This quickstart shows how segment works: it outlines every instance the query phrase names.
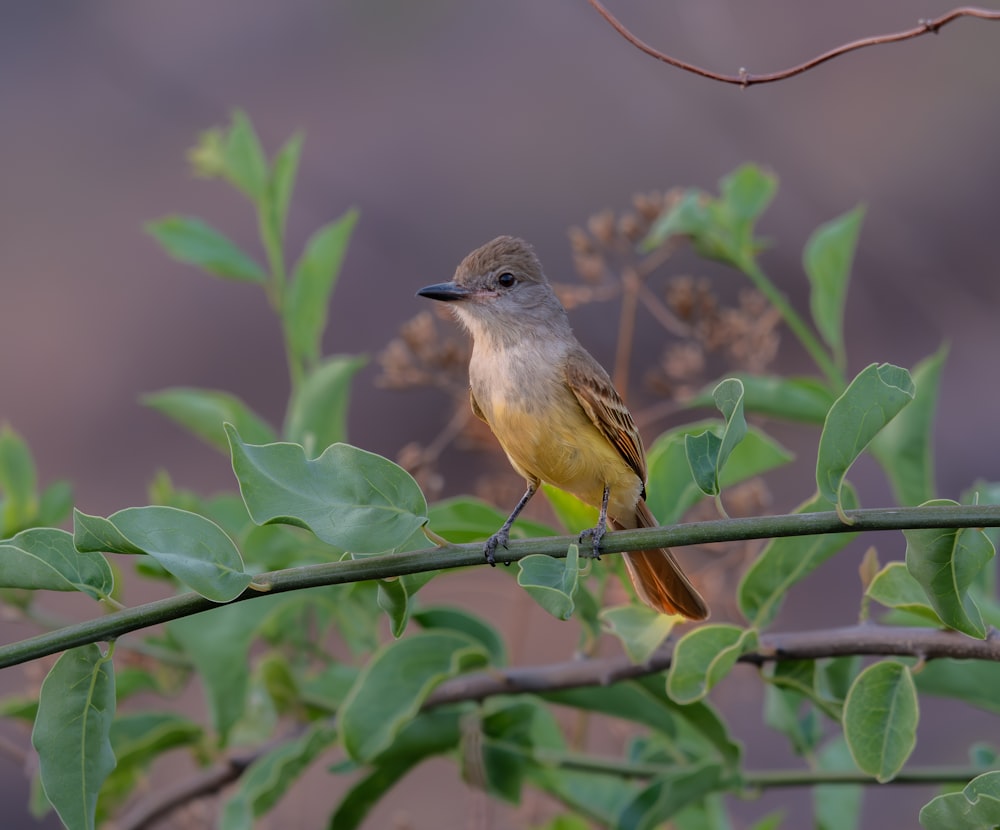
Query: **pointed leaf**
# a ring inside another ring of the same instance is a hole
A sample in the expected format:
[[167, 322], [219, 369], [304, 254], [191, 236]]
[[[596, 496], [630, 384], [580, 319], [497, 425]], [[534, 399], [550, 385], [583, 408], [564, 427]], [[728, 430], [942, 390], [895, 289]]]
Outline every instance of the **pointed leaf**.
[[866, 595], [888, 608], [898, 609], [921, 616], [936, 626], [943, 626], [941, 619], [927, 601], [927, 596], [919, 583], [909, 572], [903, 562], [892, 562], [883, 567], [874, 578], [866, 591]]
[[430, 606], [414, 611], [412, 617], [422, 628], [430, 630], [445, 630], [458, 632], [480, 643], [490, 659], [490, 664], [494, 666], [504, 666], [507, 662], [506, 650], [503, 639], [498, 630], [485, 620], [475, 614], [456, 607], [442, 606]]
[[[749, 412], [785, 420], [822, 424], [835, 397], [824, 383], [814, 378], [802, 377], [759, 376], [736, 372], [732, 377], [740, 380], [744, 387], [744, 407]], [[684, 403], [688, 408], [714, 406], [713, 387], [706, 388]]]
[[219, 826], [221, 830], [233, 830], [245, 826], [240, 819], [248, 814], [252, 821], [270, 811], [310, 766], [336, 739], [336, 732], [328, 723], [320, 721], [309, 725], [304, 732], [293, 740], [281, 744], [260, 756], [252, 763], [241, 778], [237, 791], [224, 808]]
[[872, 364], [858, 374], [845, 391], [834, 403], [828, 413], [820, 440], [817, 462], [816, 478], [820, 494], [842, 511], [840, 493], [847, 471], [879, 431], [908, 404], [913, 400], [915, 390], [912, 379], [905, 369], [885, 363], [880, 365]]
[[741, 655], [757, 647], [757, 636], [754, 630], [723, 624], [713, 624], [700, 627], [686, 634], [677, 644], [667, 682], [667, 693], [676, 703], [685, 704], [700, 700], [706, 696], [712, 687], [725, 677]]
[[169, 255], [180, 262], [197, 266], [214, 275], [235, 280], [262, 283], [266, 281], [267, 275], [260, 265], [233, 241], [198, 218], [173, 215], [146, 224], [146, 231], [153, 235]]
[[260, 446], [245, 444], [235, 430], [227, 425], [234, 467], [241, 493], [256, 524], [283, 523], [307, 528], [325, 542], [359, 553], [373, 553], [391, 550], [404, 542], [428, 520], [426, 502], [417, 484], [407, 472], [387, 459], [345, 444], [333, 444], [314, 460], [307, 459], [301, 445], [281, 443]]
[[339, 219], [320, 228], [311, 237], [294, 269], [293, 278], [288, 287], [283, 314], [286, 339], [293, 354], [308, 366], [319, 360], [322, 335], [326, 326], [328, 305], [341, 268], [349, 240], [358, 217], [357, 210], [350, 210]]
[[[462, 496], [442, 501], [432, 505], [429, 512], [430, 520], [429, 525], [437, 533], [455, 544], [485, 539], [497, 530], [507, 517], [485, 502], [479, 499]], [[510, 539], [559, 535], [556, 528], [537, 522], [520, 519], [511, 528]]]
[[901, 769], [915, 746], [917, 721], [919, 717], [917, 695], [910, 669], [898, 661], [886, 660], [868, 667], [854, 681], [845, 701], [843, 716], [844, 735], [854, 761], [861, 770], [873, 776], [881, 783], [892, 780]]
[[225, 136], [224, 153], [225, 170], [224, 174], [229, 181], [245, 193], [252, 201], [257, 202], [265, 195], [268, 179], [268, 165], [258, 137], [249, 119], [244, 112], [237, 110], [232, 114], [232, 124]]
[[0, 535], [11, 534], [30, 525], [39, 511], [36, 468], [30, 451], [23, 439], [5, 424], [0, 427], [0, 493], [3, 497], [0, 501]]
[[702, 799], [714, 791], [726, 789], [722, 767], [714, 762], [680, 767], [657, 776], [649, 782], [617, 816], [614, 826], [617, 830], [655, 830], [686, 806]]
[[695, 435], [686, 435], [684, 444], [685, 454], [692, 477], [699, 490], [706, 495], [715, 496], [719, 491], [717, 477], [717, 465], [723, 441], [719, 436], [710, 431]]
[[347, 414], [350, 397], [350, 386], [355, 375], [367, 362], [366, 357], [338, 355], [327, 358], [310, 370], [293, 394], [289, 407], [284, 433], [287, 440], [301, 444], [308, 449], [308, 456], [315, 457], [332, 444], [344, 442], [347, 437]]
[[110, 596], [114, 586], [114, 579], [110, 565], [100, 553], [81, 553], [75, 548], [72, 535], [64, 531], [51, 528], [33, 528], [22, 532], [7, 540], [0, 542], [0, 587], [33, 590], [80, 591], [97, 600]]
[[97, 645], [91, 644], [65, 652], [50, 671], [41, 687], [38, 713], [32, 735], [32, 743], [39, 757], [41, 779], [46, 795], [68, 828], [94, 828], [98, 792], [116, 764], [109, 737], [115, 710], [114, 674], [110, 656], [102, 655]]
[[214, 447], [227, 452], [230, 447], [222, 424], [229, 422], [252, 443], [268, 443], [277, 439], [272, 428], [237, 397], [224, 392], [213, 390], [175, 387], [144, 396], [141, 402], [165, 415]]
[[215, 602], [227, 602], [239, 596], [251, 581], [251, 577], [245, 570], [241, 555], [229, 536], [216, 524], [200, 515], [172, 507], [148, 506], [120, 510], [106, 519], [74, 511], [74, 542], [78, 550], [131, 554], [141, 553], [150, 555], [166, 570], [198, 593]]
[[285, 143], [274, 157], [269, 177], [266, 198], [261, 206], [261, 233], [268, 251], [280, 256], [283, 248], [286, 223], [290, 201], [296, 178], [304, 140], [302, 133], [296, 133]]
[[212, 724], [219, 737], [220, 745], [225, 745], [230, 731], [243, 714], [249, 681], [249, 648], [267, 611], [282, 603], [292, 601], [288, 595], [275, 595], [213, 609], [205, 613], [171, 621], [166, 628], [173, 641], [180, 645], [185, 655], [193, 664], [204, 689]]
[[[692, 477], [685, 446], [686, 435], [718, 427], [718, 421], [701, 421], [663, 433], [652, 445], [647, 457], [649, 473], [647, 488], [647, 504], [662, 525], [677, 523], [688, 509], [702, 499], [704, 495], [696, 485]], [[751, 427], [744, 440], [734, 448], [728, 462], [718, 478], [721, 487], [729, 487], [789, 462], [793, 456], [763, 432]]]
[[[760, 629], [767, 627], [774, 619], [788, 590], [817, 567], [846, 546], [857, 536], [854, 532], [802, 537], [778, 538], [771, 540], [743, 577], [738, 588], [738, 599], [740, 610], [751, 624]], [[808, 513], [829, 510], [832, 505], [819, 495], [796, 509], [795, 513]], [[853, 489], [849, 485], [842, 489], [842, 503], [847, 510], [858, 506]]]
[[636, 664], [646, 662], [669, 635], [677, 621], [676, 615], [662, 614], [644, 605], [630, 604], [602, 609], [599, 616], [606, 624], [609, 631], [621, 641], [630, 660]]
[[[981, 640], [987, 636], [981, 613], [969, 589], [973, 586], [980, 571], [995, 554], [992, 543], [982, 530], [973, 528], [944, 528], [939, 529], [903, 531], [907, 541], [906, 568], [922, 587], [932, 607], [946, 625]], [[933, 500], [926, 505], [952, 505], [957, 503], [949, 500]]]
[[747, 434], [747, 426], [743, 412], [743, 387], [741, 381], [734, 379], [727, 379], [718, 384], [713, 392], [713, 399], [725, 418], [725, 424], [721, 437], [709, 432], [697, 436], [687, 435], [685, 441], [685, 450], [693, 476], [701, 491], [710, 497], [720, 493], [720, 475], [734, 449]]
[[838, 365], [843, 366], [845, 362], [843, 320], [849, 279], [861, 223], [864, 216], [864, 207], [859, 207], [821, 226], [812, 235], [806, 246], [803, 259], [805, 271], [811, 283], [810, 306], [814, 322], [823, 338], [832, 349]]
[[540, 554], [529, 555], [518, 561], [518, 584], [546, 611], [558, 619], [567, 620], [571, 618], [574, 610], [574, 596], [579, 580], [579, 545], [571, 544], [564, 560]]
[[352, 758], [359, 761], [369, 761], [390, 746], [398, 733], [418, 712], [424, 700], [441, 682], [460, 673], [487, 664], [487, 655], [478, 643], [457, 633], [430, 630], [393, 642], [379, 650], [362, 671], [339, 712], [341, 734], [345, 749]]
[[897, 500], [901, 505], [918, 505], [935, 497], [933, 457], [933, 424], [944, 362], [947, 356], [947, 347], [943, 346], [935, 354], [920, 362], [912, 371], [916, 390], [914, 400], [876, 436], [871, 445], [872, 453], [887, 474]]
[[1000, 824], [1000, 771], [991, 771], [978, 776], [968, 783], [961, 792], [943, 794], [936, 797], [923, 807], [919, 814], [920, 825], [926, 830], [991, 830]]

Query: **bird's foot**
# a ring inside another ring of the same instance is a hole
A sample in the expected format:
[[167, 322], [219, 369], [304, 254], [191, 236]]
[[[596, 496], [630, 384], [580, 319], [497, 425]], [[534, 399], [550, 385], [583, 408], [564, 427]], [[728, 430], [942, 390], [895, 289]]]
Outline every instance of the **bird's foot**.
[[[507, 550], [509, 538], [509, 531], [502, 529], [488, 538], [484, 548], [484, 555], [486, 560], [492, 568], [496, 566], [496, 551], [498, 547], [502, 547]], [[509, 565], [509, 559], [503, 563]]]
[[601, 542], [606, 532], [606, 526], [600, 523], [598, 526], [584, 530], [580, 535], [578, 540], [581, 546], [588, 537], [591, 541], [591, 557], [596, 560], [600, 560], [600, 548]]

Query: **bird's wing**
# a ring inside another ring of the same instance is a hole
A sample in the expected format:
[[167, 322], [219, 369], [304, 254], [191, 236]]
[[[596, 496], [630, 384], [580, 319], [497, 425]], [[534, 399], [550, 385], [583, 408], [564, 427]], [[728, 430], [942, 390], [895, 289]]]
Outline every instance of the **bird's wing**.
[[591, 421], [606, 438], [635, 472], [643, 483], [646, 479], [646, 466], [642, 442], [631, 415], [604, 370], [591, 355], [581, 349], [568, 357], [565, 367], [565, 376], [567, 385]]

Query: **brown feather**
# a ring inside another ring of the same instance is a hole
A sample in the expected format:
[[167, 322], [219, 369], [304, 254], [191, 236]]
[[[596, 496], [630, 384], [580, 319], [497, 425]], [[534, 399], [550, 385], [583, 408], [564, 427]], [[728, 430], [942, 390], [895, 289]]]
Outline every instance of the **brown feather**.
[[[668, 614], [680, 614], [692, 620], [706, 620], [709, 615], [708, 606], [684, 574], [670, 550], [666, 548], [658, 548], [624, 553], [626, 567], [636, 592], [642, 600], [655, 609]], [[636, 519], [639, 527], [656, 527], [657, 523], [643, 500], [639, 500], [636, 509]], [[613, 528], [622, 529], [624, 525], [612, 519], [611, 524]]]

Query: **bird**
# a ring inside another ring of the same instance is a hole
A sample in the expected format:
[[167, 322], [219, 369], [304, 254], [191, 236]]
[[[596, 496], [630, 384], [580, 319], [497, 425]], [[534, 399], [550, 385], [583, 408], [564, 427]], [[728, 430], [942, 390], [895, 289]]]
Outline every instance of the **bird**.
[[[604, 368], [579, 342], [533, 248], [525, 240], [502, 235], [469, 253], [459, 264], [452, 280], [420, 288], [418, 296], [447, 303], [474, 341], [468, 370], [471, 410], [490, 427], [515, 471], [525, 479], [528, 488], [505, 522], [484, 544], [486, 561], [495, 566], [497, 549], [506, 546], [514, 522], [544, 481], [599, 509], [598, 525], [581, 533], [580, 540], [590, 537], [594, 558], [598, 557], [601, 540], [609, 525], [614, 529], [653, 527], [658, 525], [646, 503], [646, 462], [642, 441], [632, 417]], [[623, 553], [628, 575], [639, 599], [658, 612], [704, 621], [710, 613], [707, 605], [667, 548], [653, 548]]]

